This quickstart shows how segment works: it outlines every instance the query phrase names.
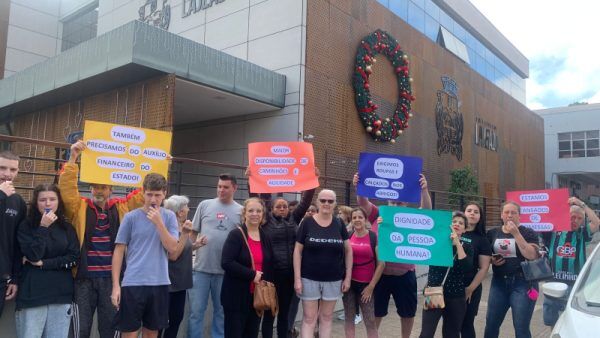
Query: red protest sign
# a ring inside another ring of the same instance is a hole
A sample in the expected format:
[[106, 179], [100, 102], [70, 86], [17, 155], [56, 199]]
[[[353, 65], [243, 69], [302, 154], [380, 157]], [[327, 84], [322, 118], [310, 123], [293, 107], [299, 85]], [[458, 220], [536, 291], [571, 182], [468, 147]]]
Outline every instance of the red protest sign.
[[569, 194], [568, 189], [549, 189], [547, 190], [515, 191], [506, 193], [506, 199], [518, 203], [521, 207], [520, 220], [520, 224], [539, 232], [554, 231], [570, 231], [570, 208], [568, 202]]
[[315, 174], [314, 155], [312, 144], [303, 142], [256, 142], [248, 145], [250, 177], [249, 178], [250, 191], [253, 193], [270, 193], [303, 191], [318, 187], [319, 185], [318, 179]]

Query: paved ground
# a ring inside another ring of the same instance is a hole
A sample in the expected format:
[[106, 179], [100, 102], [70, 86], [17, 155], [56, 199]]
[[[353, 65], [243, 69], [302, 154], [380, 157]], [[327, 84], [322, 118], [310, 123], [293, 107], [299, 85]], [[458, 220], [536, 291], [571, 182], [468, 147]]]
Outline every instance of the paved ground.
[[[395, 306], [391, 300], [389, 313], [394, 315], [388, 315], [383, 321], [378, 335], [383, 338], [392, 337], [400, 337], [400, 320], [395, 314]], [[543, 298], [540, 296], [536, 304], [531, 324], [532, 337], [549, 337], [551, 332], [550, 328], [545, 326], [542, 321], [542, 308]], [[479, 312], [475, 322], [476, 331], [478, 337], [483, 337], [487, 307], [487, 299], [491, 278], [491, 272], [488, 277], [484, 280], [483, 291]], [[515, 337], [512, 325], [512, 316], [509, 309], [509, 311], [501, 328], [500, 337], [505, 338]], [[415, 323], [411, 337], [418, 337], [421, 329], [421, 310], [422, 298], [419, 296], [419, 306], [415, 320]], [[337, 314], [335, 317], [332, 337], [337, 338], [345, 338], [343, 326], [343, 321], [337, 319]], [[366, 337], [366, 333], [363, 322], [357, 326], [356, 337]], [[435, 337], [442, 337], [441, 332], [441, 320]]]

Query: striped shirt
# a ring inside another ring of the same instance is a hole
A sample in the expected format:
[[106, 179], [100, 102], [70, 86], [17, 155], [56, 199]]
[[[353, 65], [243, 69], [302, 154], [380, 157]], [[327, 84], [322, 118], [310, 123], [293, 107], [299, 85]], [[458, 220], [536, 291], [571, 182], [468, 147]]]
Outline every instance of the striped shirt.
[[108, 211], [98, 208], [97, 218], [97, 222], [93, 231], [87, 253], [88, 272], [87, 275], [90, 278], [98, 278], [111, 277], [112, 259], [111, 241], [109, 229], [110, 227], [108, 215]]
[[544, 242], [548, 249], [548, 253], [554, 275], [554, 280], [570, 284], [574, 283], [586, 260], [586, 245], [591, 239], [592, 235], [588, 223], [585, 227], [581, 227], [576, 231], [567, 231], [547, 233], [543, 233]]

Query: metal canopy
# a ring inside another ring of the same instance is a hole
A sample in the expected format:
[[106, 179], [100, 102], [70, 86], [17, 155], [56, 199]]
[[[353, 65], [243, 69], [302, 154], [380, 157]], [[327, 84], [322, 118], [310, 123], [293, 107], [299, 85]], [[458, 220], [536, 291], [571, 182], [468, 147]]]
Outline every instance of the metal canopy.
[[285, 76], [158, 28], [137, 21], [133, 21], [107, 33], [87, 41], [56, 56], [37, 64], [0, 81], [0, 121], [5, 121], [17, 115], [64, 103], [162, 74], [174, 74], [179, 77], [196, 83], [243, 97], [277, 108], [284, 107], [286, 81]]

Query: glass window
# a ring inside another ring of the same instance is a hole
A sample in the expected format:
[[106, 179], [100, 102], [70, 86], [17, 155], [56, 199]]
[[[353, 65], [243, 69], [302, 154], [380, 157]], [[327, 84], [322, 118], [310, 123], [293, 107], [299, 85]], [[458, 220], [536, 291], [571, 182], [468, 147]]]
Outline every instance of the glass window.
[[485, 48], [485, 53], [484, 58], [485, 56], [486, 61], [492, 65], [494, 65], [494, 59], [495, 55], [487, 48]]
[[476, 40], [473, 36], [473, 35], [468, 32], [466, 32], [466, 37], [465, 44], [468, 46], [466, 47], [472, 48], [475, 52], [476, 46]]
[[408, 0], [393, 0], [389, 5], [389, 9], [395, 14], [404, 20], [407, 21], [408, 17]]
[[440, 12], [440, 10], [438, 6], [431, 0], [425, 0], [425, 12], [429, 15], [434, 19], [439, 22]]
[[425, 15], [425, 35], [430, 39], [433, 41], [436, 41], [439, 30], [439, 23], [430, 16], [429, 15]]
[[571, 135], [573, 140], [581, 140], [585, 139], [585, 132], [581, 131], [583, 132], [573, 132]]
[[476, 64], [476, 68], [477, 72], [484, 77], [485, 77], [486, 70], [486, 66], [485, 61], [483, 57], [479, 55], [477, 55], [476, 58], [477, 59]]
[[491, 64], [486, 61], [485, 64], [485, 70], [486, 68], [485, 75], [486, 73], [485, 77], [489, 80], [493, 82], [494, 80], [494, 68]]
[[571, 149], [571, 145], [570, 141], [561, 141], [563, 142], [559, 142], [559, 149], [560, 151], [565, 150], [569, 150]]
[[408, 23], [419, 31], [423, 33], [425, 32], [425, 15], [424, 10], [415, 5], [413, 2], [409, 2], [408, 7]]
[[64, 51], [92, 38], [96, 37], [97, 33], [98, 11], [98, 3], [97, 1], [91, 5], [84, 8], [80, 11], [68, 17], [63, 23], [62, 40], [61, 51]]
[[454, 34], [458, 39], [464, 43], [466, 40], [466, 31], [459, 23], [455, 21], [454, 24]]
[[597, 139], [588, 139], [586, 142], [586, 148], [589, 149], [595, 149], [599, 148], [599, 140]]
[[454, 20], [447, 14], [442, 10], [440, 10], [440, 24], [450, 31], [453, 30], [453, 24]]
[[448, 50], [465, 62], [470, 64], [466, 46], [452, 34], [442, 27], [440, 30], [442, 39], [440, 41], [438, 38], [438, 43], [439, 43]]
[[597, 149], [593, 149], [591, 150], [587, 150], [586, 153], [586, 157], [596, 157], [600, 156], [600, 151]]
[[420, 8], [424, 10], [425, 8], [425, 1], [423, 0], [411, 0], [411, 2], [412, 2]]
[[572, 156], [573, 158], [580, 157], [585, 157], [585, 150], [573, 150], [572, 152]]
[[576, 150], [580, 150], [585, 149], [585, 142], [582, 140], [574, 140], [572, 144], [573, 144], [573, 149]]
[[559, 154], [559, 158], [570, 158], [572, 157], [570, 149], [569, 151], [560, 151]]
[[559, 141], [568, 140], [570, 141], [571, 139], [571, 133], [559, 133], [558, 135], [558, 139]]
[[599, 138], [599, 131], [597, 130], [593, 131], [587, 131], [586, 133], [586, 137], [589, 138]]

